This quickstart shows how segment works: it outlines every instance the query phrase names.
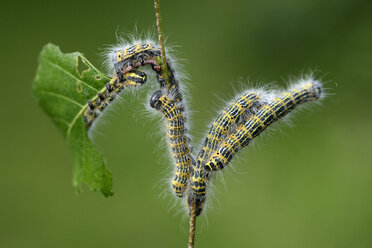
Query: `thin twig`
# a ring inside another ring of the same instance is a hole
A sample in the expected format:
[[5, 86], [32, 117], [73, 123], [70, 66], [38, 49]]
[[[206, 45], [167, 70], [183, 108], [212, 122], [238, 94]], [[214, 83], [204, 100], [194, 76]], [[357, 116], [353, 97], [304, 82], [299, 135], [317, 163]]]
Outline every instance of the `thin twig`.
[[[161, 63], [162, 75], [165, 80], [167, 88], [170, 89], [171, 85], [169, 81], [169, 76], [167, 64], [166, 59], [164, 43], [163, 35], [161, 27], [160, 9], [159, 4], [159, 0], [154, 0], [154, 4], [156, 16], [156, 20], [158, 32], [158, 37], [160, 45], [161, 55]], [[195, 232], [196, 220], [195, 203], [194, 201], [191, 208], [190, 219], [190, 230], [189, 235], [188, 248], [193, 248], [194, 246]]]
[[156, 16], [156, 20], [158, 32], [158, 37], [160, 45], [161, 55], [161, 61], [162, 75], [164, 78], [168, 89], [170, 89], [171, 86], [169, 81], [169, 77], [166, 59], [164, 43], [163, 35], [161, 26], [160, 9], [159, 4], [159, 0], [154, 0], [154, 4]]
[[190, 217], [190, 224], [189, 235], [188, 248], [193, 248], [194, 246], [195, 233], [196, 221], [195, 204], [195, 202], [194, 201], [191, 208]]

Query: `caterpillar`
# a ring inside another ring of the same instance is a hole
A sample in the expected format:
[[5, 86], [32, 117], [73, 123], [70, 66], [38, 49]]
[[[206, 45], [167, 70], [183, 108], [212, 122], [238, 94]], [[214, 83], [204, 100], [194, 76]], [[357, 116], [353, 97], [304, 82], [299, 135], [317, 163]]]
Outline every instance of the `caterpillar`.
[[[137, 68], [144, 65], [150, 64], [155, 72], [157, 80], [162, 88], [166, 88], [165, 80], [162, 76], [161, 66], [159, 65], [160, 57], [160, 49], [148, 42], [140, 42], [123, 49], [120, 48], [111, 50], [108, 55], [110, 59], [116, 75], [95, 97], [88, 101], [87, 106], [84, 112], [84, 119], [88, 130], [90, 128], [94, 121], [110, 102], [115, 99], [116, 95], [126, 86], [139, 86], [145, 83], [147, 79], [147, 75], [143, 72], [138, 71]], [[173, 95], [180, 108], [184, 110], [181, 91], [180, 93], [178, 82], [174, 75], [174, 71], [168, 59], [167, 61], [169, 76], [171, 87], [167, 91]]]
[[[141, 66], [147, 65], [151, 65], [153, 70], [156, 72], [156, 77], [159, 84], [162, 89], [166, 89], [166, 84], [165, 80], [162, 75], [162, 72], [160, 64], [160, 57], [161, 53], [159, 48], [152, 44], [148, 42], [140, 42], [125, 48], [113, 49], [109, 54], [109, 56], [116, 75], [119, 79], [119, 81], [122, 81], [125, 74], [130, 71]], [[173, 95], [176, 102], [182, 102], [182, 95], [180, 91], [178, 82], [174, 75], [174, 71], [169, 58], [167, 58], [167, 65], [169, 76], [170, 86], [167, 90]], [[181, 108], [184, 105], [179, 104]]]
[[150, 102], [150, 106], [163, 114], [167, 121], [167, 131], [169, 148], [175, 164], [176, 170], [175, 168], [174, 176], [171, 182], [173, 191], [177, 197], [183, 197], [185, 191], [187, 187], [192, 162], [190, 141], [186, 134], [185, 123], [185, 118], [181, 109], [177, 105], [174, 100], [160, 90], [157, 90], [151, 97]]
[[84, 112], [84, 118], [87, 130], [89, 129], [95, 120], [99, 115], [108, 105], [125, 87], [132, 86], [142, 86], [147, 80], [147, 76], [143, 71], [133, 70], [123, 75], [120, 81], [115, 78], [105, 85], [105, 86], [97, 95], [87, 102], [87, 106]]
[[124, 44], [112, 49], [108, 54], [109, 64], [119, 81], [122, 81], [127, 73], [141, 66], [150, 65], [153, 70], [156, 74], [156, 78], [161, 90], [154, 93], [150, 101], [150, 106], [161, 111], [167, 120], [168, 138], [169, 148], [176, 166], [174, 178], [172, 180], [172, 188], [176, 196], [182, 197], [187, 187], [191, 164], [193, 160], [190, 155], [191, 151], [191, 147], [189, 144], [189, 138], [186, 136], [184, 126], [185, 124], [186, 112], [182, 95], [179, 83], [175, 76], [175, 72], [170, 57], [166, 58], [168, 72], [169, 86], [163, 76], [160, 57], [161, 53], [159, 48], [151, 42], [142, 42], [135, 41], [129, 46]]
[[258, 105], [258, 102], [261, 98], [259, 94], [260, 93], [248, 92], [241, 96], [222, 112], [213, 123], [211, 127], [200, 151], [197, 157], [197, 164], [203, 164], [205, 159], [208, 159], [211, 154], [216, 150], [223, 137], [227, 135], [232, 125], [234, 125], [242, 115], [254, 105]]
[[288, 92], [283, 93], [280, 97], [276, 98], [269, 103], [264, 105], [256, 114], [251, 116], [246, 123], [239, 126], [234, 133], [229, 136], [220, 146], [205, 165], [205, 171], [215, 171], [220, 170], [227, 166], [237, 152], [241, 149], [249, 144], [251, 140], [257, 136], [271, 124], [291, 112], [297, 105], [320, 98], [322, 93], [322, 86], [318, 80], [304, 84], [298, 85]]
[[[275, 121], [284, 116], [297, 106], [296, 105], [309, 101], [319, 99], [322, 95], [322, 87], [321, 82], [310, 80], [307, 82], [302, 82], [294, 86], [293, 89], [283, 94], [269, 103], [267, 99], [262, 99], [262, 102], [266, 102], [256, 112], [252, 111], [252, 114], [245, 123], [241, 124], [222, 142], [205, 164], [198, 159], [197, 165], [192, 172], [190, 177], [191, 185], [190, 190], [186, 198], [186, 204], [190, 210], [194, 209], [197, 216], [200, 214], [204, 207], [207, 185], [209, 178], [211, 172], [224, 167], [230, 162], [235, 153], [245, 146], [248, 145], [249, 141], [258, 135], [268, 126]], [[203, 169], [199, 167], [203, 165]]]
[[[206, 192], [206, 187], [208, 180], [208, 175], [204, 169], [205, 160], [208, 160], [209, 158], [218, 147], [222, 140], [229, 132], [232, 126], [239, 121], [240, 118], [244, 120], [243, 115], [248, 114], [249, 110], [260, 105], [261, 96], [261, 92], [254, 92], [250, 91], [243, 94], [233, 102], [225, 109], [222, 112], [212, 124], [207, 136], [197, 157], [196, 167], [192, 171], [190, 177], [190, 189], [191, 197], [187, 196], [186, 204], [190, 207], [195, 200], [200, 196], [204, 196]], [[195, 206], [204, 205], [204, 199], [199, 199]], [[202, 207], [197, 209], [196, 215], [199, 215]]]
[[150, 64], [156, 72], [161, 70], [159, 65], [160, 49], [155, 47], [151, 44], [146, 42], [141, 43], [135, 44], [123, 49], [112, 51], [111, 55], [113, 65], [115, 72], [118, 77], [120, 81], [125, 74], [133, 69], [143, 65]]

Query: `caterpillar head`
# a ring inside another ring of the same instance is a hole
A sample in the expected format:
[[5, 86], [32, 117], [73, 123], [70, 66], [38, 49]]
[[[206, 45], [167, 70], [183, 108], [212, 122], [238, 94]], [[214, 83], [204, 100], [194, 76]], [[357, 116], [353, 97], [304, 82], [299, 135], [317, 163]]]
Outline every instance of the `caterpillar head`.
[[160, 98], [164, 95], [162, 91], [160, 90], [159, 90], [154, 93], [153, 94], [150, 99], [150, 105], [152, 108], [159, 109], [161, 107], [161, 103]]

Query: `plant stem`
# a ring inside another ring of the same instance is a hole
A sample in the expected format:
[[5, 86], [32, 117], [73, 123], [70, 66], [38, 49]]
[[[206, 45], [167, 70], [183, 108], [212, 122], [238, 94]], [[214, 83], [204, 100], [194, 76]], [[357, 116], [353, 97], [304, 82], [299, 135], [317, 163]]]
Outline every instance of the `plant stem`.
[[[159, 0], [154, 0], [154, 6], [155, 10], [157, 27], [158, 31], [158, 37], [160, 45], [161, 57], [161, 63], [162, 75], [165, 80], [166, 85], [168, 89], [171, 89], [171, 85], [169, 81], [169, 76], [166, 59], [164, 43], [163, 35], [161, 26], [160, 9], [159, 4]], [[193, 248], [194, 246], [195, 230], [196, 222], [195, 203], [193, 203], [190, 215], [190, 228], [189, 235], [188, 248]]]
[[169, 76], [166, 59], [164, 43], [163, 35], [162, 31], [160, 13], [159, 0], [154, 0], [154, 4], [156, 17], [156, 20], [158, 32], [158, 37], [160, 45], [161, 55], [161, 60], [162, 76], [164, 77], [166, 84], [166, 85], [169, 90], [171, 86], [169, 80]]
[[193, 248], [194, 246], [195, 233], [196, 221], [195, 207], [195, 203], [193, 203], [192, 206], [190, 214], [190, 224], [189, 235], [188, 248]]

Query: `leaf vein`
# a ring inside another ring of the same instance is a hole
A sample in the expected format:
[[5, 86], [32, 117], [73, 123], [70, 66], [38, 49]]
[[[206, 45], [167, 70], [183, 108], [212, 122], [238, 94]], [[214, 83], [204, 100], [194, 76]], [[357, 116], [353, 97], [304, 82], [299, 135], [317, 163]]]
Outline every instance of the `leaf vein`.
[[47, 63], [60, 70], [68, 75], [73, 78], [80, 82], [87, 87], [98, 92], [99, 90], [95, 88], [88, 84], [76, 77], [72, 74], [60, 66], [54, 63], [53, 62], [46, 59], [45, 59]]
[[80, 107], [81, 108], [85, 107], [84, 106], [77, 102], [73, 100], [72, 99], [57, 93], [55, 93], [48, 91], [39, 91], [42, 93], [47, 94], [52, 96], [57, 97], [61, 99], [63, 99], [76, 105]]
[[84, 110], [87, 106], [86, 104], [75, 116], [74, 118], [69, 125], [66, 135], [67, 140], [68, 139], [70, 135], [71, 131], [72, 128], [80, 115], [82, 115], [82, 114]]

